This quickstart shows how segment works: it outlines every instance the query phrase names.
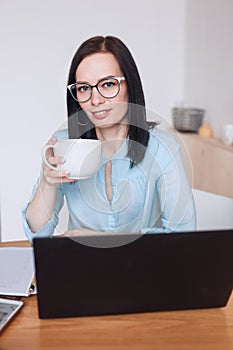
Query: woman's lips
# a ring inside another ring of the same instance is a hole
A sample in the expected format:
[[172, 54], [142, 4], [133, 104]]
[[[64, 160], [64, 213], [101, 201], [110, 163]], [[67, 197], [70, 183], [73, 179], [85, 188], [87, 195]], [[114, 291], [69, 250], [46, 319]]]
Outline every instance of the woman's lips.
[[93, 111], [91, 112], [94, 117], [95, 118], [99, 120], [106, 118], [109, 114], [111, 110], [112, 109], [103, 109], [105, 110]]

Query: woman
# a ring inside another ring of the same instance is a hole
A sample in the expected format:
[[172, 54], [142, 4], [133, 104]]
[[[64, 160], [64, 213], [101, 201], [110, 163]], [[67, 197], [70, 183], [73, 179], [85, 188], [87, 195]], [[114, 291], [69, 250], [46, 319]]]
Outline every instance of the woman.
[[[195, 210], [191, 191], [183, 165], [179, 146], [173, 137], [169, 134], [159, 130], [155, 126], [146, 121], [145, 101], [141, 82], [138, 71], [133, 58], [125, 44], [117, 38], [109, 36], [105, 37], [97, 36], [86, 41], [80, 46], [75, 54], [70, 67], [67, 90], [68, 130], [62, 130], [56, 133], [49, 143], [55, 143], [56, 139], [77, 138], [96, 138], [102, 141], [102, 154], [101, 165], [95, 174], [89, 179], [75, 181], [67, 178], [68, 174], [63, 171], [50, 169], [43, 163], [42, 168], [42, 174], [35, 187], [30, 201], [23, 210], [23, 221], [26, 234], [31, 241], [33, 237], [51, 236], [58, 223], [58, 214], [63, 205], [65, 196], [69, 212], [69, 222], [67, 235], [85, 234], [103, 232], [135, 232], [148, 233], [195, 230]], [[54, 165], [62, 164], [63, 160], [48, 152], [48, 161]]]

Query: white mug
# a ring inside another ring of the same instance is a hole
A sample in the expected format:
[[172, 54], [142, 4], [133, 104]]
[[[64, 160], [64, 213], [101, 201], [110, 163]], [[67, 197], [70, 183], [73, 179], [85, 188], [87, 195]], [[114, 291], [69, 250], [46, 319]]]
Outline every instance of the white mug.
[[[93, 139], [68, 139], [64, 140], [59, 140], [53, 145], [47, 144], [42, 150], [42, 158], [44, 162], [50, 169], [57, 170], [61, 169], [69, 172], [67, 177], [71, 179], [84, 179], [88, 178], [95, 173], [100, 163], [101, 155], [101, 141]], [[46, 151], [50, 148], [54, 150], [54, 155], [56, 156], [63, 157], [65, 161], [64, 164], [59, 164], [58, 166], [54, 166], [49, 163], [46, 158]]]
[[229, 145], [233, 144], [233, 124], [225, 124], [224, 126], [223, 124], [222, 131], [222, 140], [225, 144]]

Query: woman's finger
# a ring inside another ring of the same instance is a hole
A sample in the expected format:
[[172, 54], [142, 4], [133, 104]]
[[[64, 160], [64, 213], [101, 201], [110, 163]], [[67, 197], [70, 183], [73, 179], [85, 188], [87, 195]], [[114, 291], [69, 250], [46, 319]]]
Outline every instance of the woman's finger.
[[66, 160], [62, 157], [56, 156], [51, 155], [51, 156], [46, 157], [48, 162], [53, 165], [63, 164], [65, 161]]

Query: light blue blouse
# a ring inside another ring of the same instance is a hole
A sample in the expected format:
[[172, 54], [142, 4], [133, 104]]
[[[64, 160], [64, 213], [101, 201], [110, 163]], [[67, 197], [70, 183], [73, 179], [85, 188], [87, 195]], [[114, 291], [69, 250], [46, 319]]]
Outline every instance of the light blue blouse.
[[[171, 134], [158, 129], [150, 130], [150, 137], [143, 161], [130, 169], [130, 160], [127, 156], [127, 139], [111, 159], [112, 165], [112, 199], [111, 204], [106, 196], [105, 185], [105, 166], [108, 159], [102, 154], [101, 163], [97, 171], [91, 178], [58, 185], [56, 192], [56, 200], [54, 212], [47, 224], [36, 233], [32, 233], [26, 219], [26, 209], [36, 190], [40, 180], [39, 178], [33, 189], [32, 195], [22, 212], [24, 229], [27, 237], [30, 241], [35, 237], [48, 237], [52, 236], [59, 220], [59, 213], [66, 199], [69, 215], [68, 230], [72, 230], [80, 227], [102, 232], [132, 232], [149, 233], [187, 231], [192, 231], [196, 229], [196, 213], [191, 190], [184, 167], [179, 144]], [[57, 139], [68, 139], [68, 130], [64, 129], [55, 133]]]

